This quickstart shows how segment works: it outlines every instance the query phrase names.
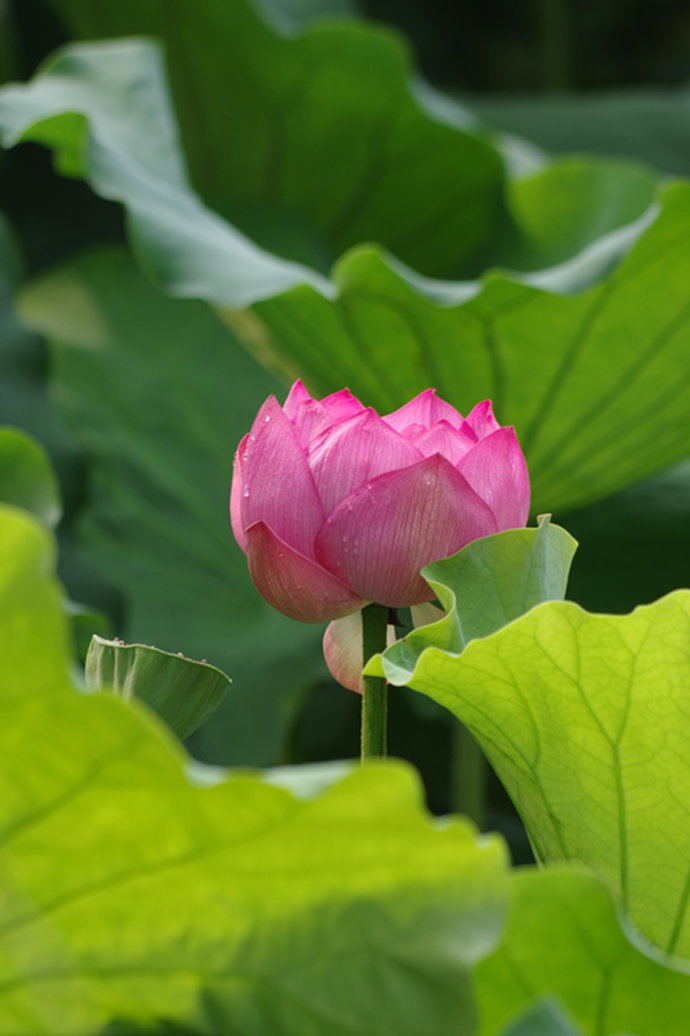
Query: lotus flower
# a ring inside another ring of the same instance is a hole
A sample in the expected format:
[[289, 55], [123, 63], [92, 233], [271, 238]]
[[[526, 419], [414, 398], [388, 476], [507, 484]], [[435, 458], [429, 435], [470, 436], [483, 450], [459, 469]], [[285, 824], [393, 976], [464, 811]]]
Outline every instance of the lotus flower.
[[380, 416], [344, 389], [318, 401], [297, 380], [282, 407], [272, 395], [260, 409], [249, 433], [241, 441], [235, 458], [230, 504], [233, 533], [247, 556], [251, 577], [259, 593], [278, 610], [299, 621], [320, 622], [344, 617], [373, 602], [394, 608], [418, 604], [433, 598], [433, 592], [419, 573], [424, 564], [455, 553], [472, 540], [526, 523], [529, 506], [529, 483], [526, 465], [513, 428], [498, 426], [489, 401], [480, 402], [466, 418], [429, 388], [391, 414]]

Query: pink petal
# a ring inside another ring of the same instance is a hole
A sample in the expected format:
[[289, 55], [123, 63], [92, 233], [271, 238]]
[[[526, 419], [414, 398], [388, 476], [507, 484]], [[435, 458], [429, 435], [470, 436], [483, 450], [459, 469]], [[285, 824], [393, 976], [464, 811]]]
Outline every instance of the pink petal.
[[242, 550], [246, 552], [246, 538], [241, 517], [242, 487], [242, 475], [246, 448], [249, 438], [248, 432], [241, 441], [235, 454], [230, 498], [230, 515], [233, 532], [237, 542]]
[[440, 421], [432, 428], [414, 441], [417, 448], [425, 458], [439, 452], [456, 467], [477, 441], [475, 437], [460, 429], [453, 428], [447, 421]]
[[260, 408], [249, 435], [244, 454], [239, 522], [244, 530], [257, 522], [266, 522], [275, 535], [301, 553], [313, 558], [313, 542], [325, 516], [305, 455], [291, 423], [272, 395]]
[[304, 402], [311, 401], [311, 397], [305, 388], [301, 380], [299, 379], [293, 383], [283, 406], [283, 410], [286, 416], [293, 421], [299, 405]]
[[298, 407], [292, 421], [297, 436], [301, 445], [306, 449], [312, 439], [328, 426], [328, 417], [320, 401], [311, 399], [301, 403]]
[[[323, 640], [323, 652], [328, 669], [336, 681], [346, 688], [361, 694], [363, 689], [362, 671], [364, 667], [363, 651], [362, 618], [361, 609], [343, 618], [331, 622], [326, 629]], [[396, 640], [395, 627], [387, 625], [387, 646], [391, 646]]]
[[436, 396], [436, 390], [431, 388], [424, 391], [396, 411], [383, 417], [384, 421], [397, 431], [402, 433], [407, 426], [414, 424], [421, 424], [428, 430], [439, 421], [444, 420], [454, 427], [459, 427], [463, 420], [462, 415], [448, 403]]
[[348, 390], [345, 389], [321, 401], [311, 400], [306, 401], [299, 406], [293, 422], [301, 443], [306, 446], [315, 438], [326, 430], [341, 422], [365, 410], [363, 406]]
[[341, 581], [325, 569], [284, 542], [263, 522], [258, 522], [246, 529], [249, 570], [256, 589], [277, 610], [298, 621], [315, 623], [339, 618], [361, 608], [366, 603]]
[[347, 583], [364, 599], [393, 607], [403, 607], [431, 599], [434, 594], [418, 573], [425, 564], [454, 553], [470, 541], [497, 531], [496, 521], [491, 510], [450, 462], [436, 454], [407, 468], [386, 473], [356, 489], [329, 516], [317, 537], [315, 547], [317, 560]]
[[[415, 443], [420, 438], [424, 436], [427, 432], [427, 428], [421, 424], [410, 424], [397, 434], [399, 434], [409, 441]], [[381, 418], [386, 423], [388, 423], [385, 418]]]
[[422, 455], [417, 448], [384, 424], [374, 410], [369, 409], [323, 432], [311, 445], [308, 454], [308, 462], [326, 513], [330, 513], [345, 496], [365, 482], [385, 472], [410, 466], [422, 459]]
[[513, 427], [503, 427], [488, 435], [477, 443], [460, 464], [458, 469], [479, 496], [489, 505], [495, 516], [499, 530], [522, 527], [526, 524], [529, 513], [530, 490], [527, 466]]
[[499, 429], [499, 425], [493, 413], [492, 404], [490, 400], [485, 400], [474, 407], [465, 420], [465, 424], [469, 426], [479, 439], [484, 437]]
[[351, 417], [358, 413], [360, 413], [366, 409], [362, 403], [346, 388], [321, 399], [321, 403], [328, 413], [332, 424]]

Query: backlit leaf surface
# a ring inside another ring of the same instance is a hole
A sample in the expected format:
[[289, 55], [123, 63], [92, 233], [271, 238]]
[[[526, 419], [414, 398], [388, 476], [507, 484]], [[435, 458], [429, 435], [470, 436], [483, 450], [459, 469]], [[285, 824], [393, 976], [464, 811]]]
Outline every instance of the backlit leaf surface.
[[[523, 1011], [533, 996], [550, 996], [557, 999], [585, 1036], [614, 1036], [625, 1033], [641, 1036], [674, 1036], [690, 1011], [690, 973], [666, 966], [643, 948], [636, 947], [621, 929], [609, 889], [589, 874], [557, 870], [541, 871], [525, 868], [512, 874], [512, 901], [506, 928], [498, 950], [479, 965], [476, 973], [482, 1019], [481, 1036], [493, 1036], [507, 1019]], [[544, 1029], [550, 1036], [559, 1030]]]
[[[510, 793], [526, 825], [537, 857], [545, 861], [577, 861], [604, 875], [618, 889], [621, 904], [642, 934], [666, 952], [690, 957], [689, 873], [686, 847], [690, 838], [690, 768], [685, 746], [690, 735], [690, 711], [687, 706], [690, 677], [690, 591], [679, 591], [624, 616], [589, 614], [570, 602], [545, 602], [487, 638], [473, 640], [460, 655], [433, 646], [432, 634], [418, 639], [402, 657], [379, 656], [369, 664], [398, 685], [407, 684], [448, 708], [472, 731]], [[459, 599], [466, 587], [445, 581]], [[443, 563], [435, 565], [437, 580]]]
[[297, 797], [285, 787], [248, 774], [225, 777], [221, 771], [185, 770], [185, 755], [151, 714], [106, 694], [79, 694], [69, 683], [64, 622], [51, 542], [39, 523], [13, 508], [0, 512], [0, 701], [4, 718], [0, 730], [0, 1029], [15, 1036], [90, 1036], [116, 1018], [143, 1025], [166, 1019], [200, 1034], [364, 1036], [402, 1034], [472, 1032], [476, 1015], [468, 970], [496, 944], [503, 917], [506, 875], [504, 846], [495, 838], [477, 838], [464, 820], [437, 828], [422, 806], [419, 782], [405, 764], [380, 764], [321, 781], [321, 791]]

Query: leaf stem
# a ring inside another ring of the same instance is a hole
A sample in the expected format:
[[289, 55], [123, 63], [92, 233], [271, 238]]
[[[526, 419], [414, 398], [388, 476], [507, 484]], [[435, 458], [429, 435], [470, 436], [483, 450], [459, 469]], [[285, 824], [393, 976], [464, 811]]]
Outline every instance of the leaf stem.
[[[387, 686], [385, 678], [381, 677], [364, 676], [363, 684], [361, 720], [361, 759], [363, 763], [368, 759], [387, 756]], [[371, 604], [362, 609], [363, 657], [365, 664], [374, 655], [383, 651], [387, 644], [388, 608], [377, 604]]]
[[486, 761], [481, 749], [470, 732], [463, 724], [454, 723], [452, 758], [452, 784], [454, 795], [453, 806], [454, 810], [472, 819], [480, 830], [484, 828], [486, 817], [487, 779], [488, 775]]

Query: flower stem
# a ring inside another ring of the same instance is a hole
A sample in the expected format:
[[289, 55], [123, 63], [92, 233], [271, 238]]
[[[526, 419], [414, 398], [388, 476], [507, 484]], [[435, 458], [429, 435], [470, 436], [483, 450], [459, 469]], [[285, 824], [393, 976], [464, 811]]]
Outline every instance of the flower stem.
[[[361, 722], [361, 759], [363, 763], [369, 758], [385, 757], [387, 753], [387, 687], [385, 678], [381, 677], [364, 676], [363, 683]], [[387, 642], [388, 608], [377, 604], [370, 604], [362, 610], [363, 647], [363, 657], [365, 663], [374, 655], [385, 650]]]

